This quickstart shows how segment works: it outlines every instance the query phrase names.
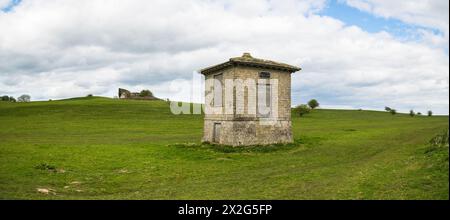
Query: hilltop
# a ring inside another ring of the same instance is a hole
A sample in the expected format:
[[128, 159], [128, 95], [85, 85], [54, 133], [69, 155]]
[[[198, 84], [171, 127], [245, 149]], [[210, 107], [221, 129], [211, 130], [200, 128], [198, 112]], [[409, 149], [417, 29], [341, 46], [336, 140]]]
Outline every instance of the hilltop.
[[[242, 148], [232, 148], [200, 144], [203, 122], [203, 115], [171, 115], [168, 103], [163, 101], [120, 100], [97, 97], [86, 97], [55, 101], [20, 103], [0, 103], [0, 198], [5, 199], [322, 199], [449, 199], [448, 170], [448, 147], [431, 150], [428, 141], [448, 128], [448, 116], [410, 117], [405, 114], [392, 115], [386, 112], [318, 109], [303, 117], [293, 116], [294, 145]], [[46, 193], [37, 189], [48, 189]]]

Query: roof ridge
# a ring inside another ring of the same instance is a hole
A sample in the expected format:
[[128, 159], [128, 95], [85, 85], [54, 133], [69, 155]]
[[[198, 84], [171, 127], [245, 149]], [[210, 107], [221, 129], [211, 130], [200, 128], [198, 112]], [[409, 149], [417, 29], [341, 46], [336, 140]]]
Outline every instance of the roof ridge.
[[200, 70], [201, 74], [206, 74], [217, 71], [223, 69], [232, 65], [239, 65], [254, 66], [267, 68], [274, 69], [278, 69], [291, 72], [295, 72], [301, 70], [301, 68], [295, 66], [280, 62], [278, 62], [266, 59], [256, 58], [251, 56], [250, 53], [246, 52], [240, 57], [233, 57], [231, 58], [226, 62], [208, 67]]

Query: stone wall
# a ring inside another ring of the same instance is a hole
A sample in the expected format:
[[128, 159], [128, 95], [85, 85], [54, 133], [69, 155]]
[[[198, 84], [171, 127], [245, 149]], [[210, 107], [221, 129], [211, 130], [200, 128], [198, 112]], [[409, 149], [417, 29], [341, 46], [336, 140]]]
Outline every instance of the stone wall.
[[204, 120], [204, 133], [203, 142], [215, 142], [213, 138], [214, 134], [214, 123], [221, 123], [221, 132], [220, 139], [216, 143], [233, 146], [252, 145], [263, 145], [279, 143], [291, 143], [293, 140], [291, 129], [291, 120], [282, 120], [276, 121], [274, 125], [262, 125], [256, 120], [243, 121], [223, 120]]
[[[249, 95], [257, 95], [242, 91], [236, 90], [233, 96], [239, 97], [244, 99], [243, 114], [236, 114], [236, 98], [231, 100], [235, 108], [232, 113], [224, 114], [224, 107], [211, 107], [208, 112], [212, 112], [215, 114], [205, 114], [203, 141], [210, 142], [214, 142], [214, 123], [220, 123], [220, 138], [216, 143], [235, 146], [246, 145], [261, 145], [277, 143], [289, 143], [293, 141], [291, 129], [291, 74], [287, 72], [276, 70], [242, 66], [235, 66], [219, 71], [219, 72], [206, 75], [205, 79], [210, 79], [216, 74], [223, 74], [223, 83], [228, 79], [240, 79], [244, 80], [248, 79], [259, 80], [259, 72], [270, 72], [270, 79], [278, 79], [278, 100], [277, 104], [278, 114], [276, 118], [272, 118], [275, 122], [271, 125], [264, 125], [261, 121], [262, 119], [256, 114], [249, 114], [248, 108], [248, 104], [256, 106], [256, 97], [249, 97]], [[206, 84], [206, 93], [210, 93], [210, 85]], [[227, 101], [224, 94], [222, 98], [224, 105]], [[206, 108], [210, 107], [206, 104]], [[224, 84], [223, 89], [226, 89]]]

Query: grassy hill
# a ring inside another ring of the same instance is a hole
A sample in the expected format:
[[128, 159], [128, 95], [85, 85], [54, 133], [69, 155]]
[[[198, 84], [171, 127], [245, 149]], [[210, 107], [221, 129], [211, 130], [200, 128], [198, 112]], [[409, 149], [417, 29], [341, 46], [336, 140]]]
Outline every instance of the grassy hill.
[[238, 148], [220, 147], [200, 144], [203, 124], [202, 115], [171, 115], [167, 102], [122, 100], [93, 97], [47, 102], [17, 103], [0, 103], [0, 199], [7, 199], [445, 199], [449, 199], [448, 162], [448, 147], [436, 149], [430, 147], [427, 141], [448, 128], [448, 117], [411, 117], [401, 114], [393, 116], [388, 113], [371, 111], [327, 110], [317, 110], [302, 118], [293, 116], [294, 144], [259, 148]]

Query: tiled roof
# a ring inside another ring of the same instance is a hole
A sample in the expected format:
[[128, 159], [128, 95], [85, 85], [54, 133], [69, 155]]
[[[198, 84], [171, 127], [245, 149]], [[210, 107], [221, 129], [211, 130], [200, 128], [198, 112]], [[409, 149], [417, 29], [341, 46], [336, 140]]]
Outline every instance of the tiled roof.
[[295, 72], [301, 70], [301, 68], [287, 64], [273, 61], [269, 60], [255, 58], [250, 55], [250, 53], [245, 53], [240, 57], [238, 57], [230, 58], [229, 61], [219, 64], [205, 68], [200, 70], [200, 73], [206, 75], [210, 73], [212, 73], [231, 66], [238, 66], [236, 65], [248, 66], [259, 67], [271, 69], [281, 70], [289, 72]]

